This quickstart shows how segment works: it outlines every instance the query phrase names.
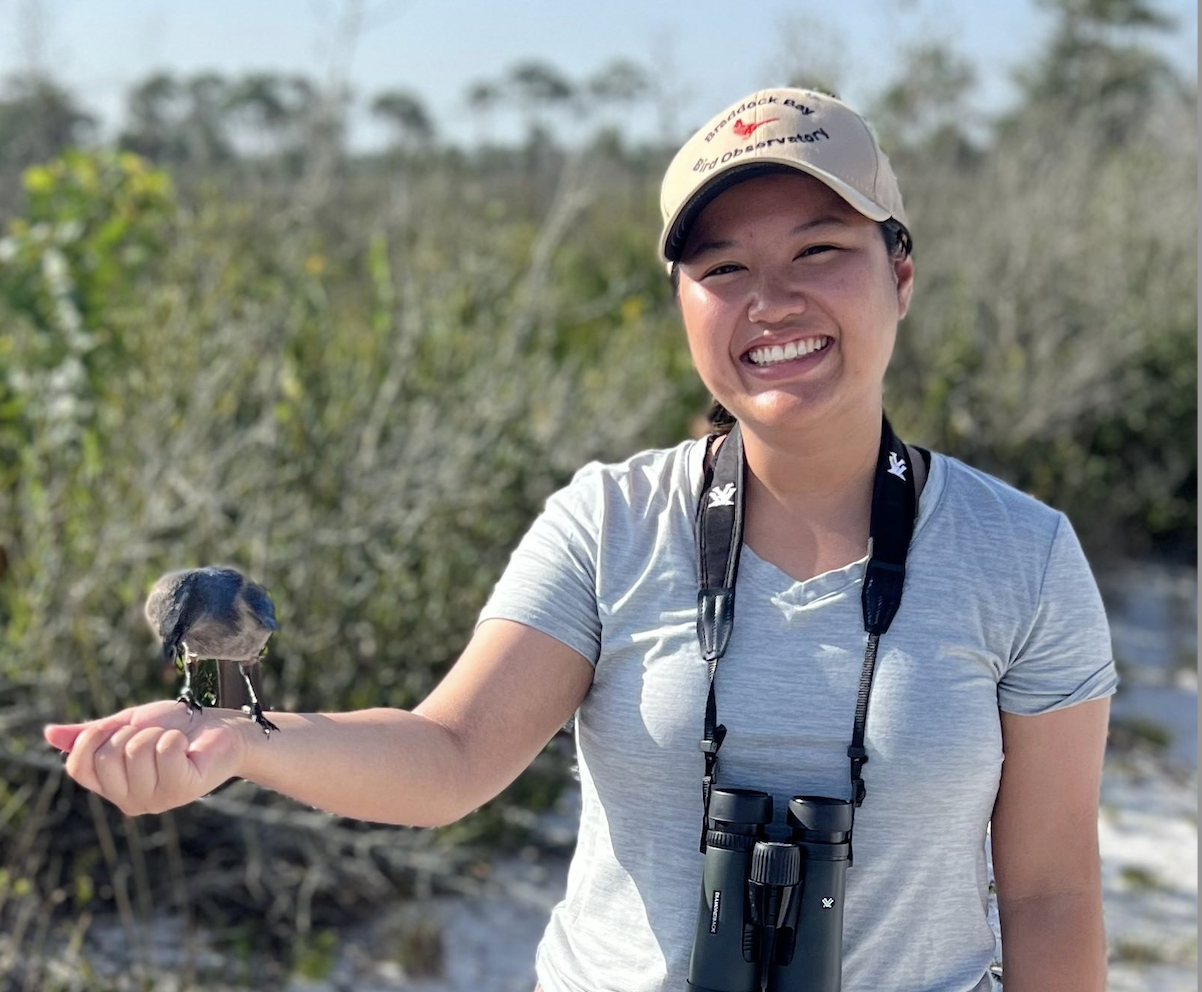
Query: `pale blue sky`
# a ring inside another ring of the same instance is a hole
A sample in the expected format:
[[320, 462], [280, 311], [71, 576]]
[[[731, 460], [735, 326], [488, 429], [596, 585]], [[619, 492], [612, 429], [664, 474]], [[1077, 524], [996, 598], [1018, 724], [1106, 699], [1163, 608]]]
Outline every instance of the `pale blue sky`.
[[[366, 17], [353, 45], [338, 44], [340, 18], [357, 5], [351, 0], [0, 0], [0, 77], [38, 60], [74, 89], [88, 106], [111, 122], [119, 113], [127, 85], [158, 68], [184, 74], [208, 68], [234, 74], [252, 70], [300, 71], [320, 80], [342, 70], [361, 99], [387, 88], [405, 88], [422, 96], [446, 136], [470, 138], [477, 132], [464, 106], [464, 91], [473, 80], [498, 77], [518, 59], [537, 58], [550, 62], [571, 78], [582, 79], [620, 55], [652, 67], [670, 98], [631, 113], [631, 135], [643, 136], [660, 127], [685, 132], [729, 102], [762, 85], [781, 81], [791, 48], [817, 60], [828, 59], [839, 74], [841, 95], [856, 105], [888, 78], [888, 66], [902, 44], [930, 38], [948, 39], [976, 63], [980, 79], [979, 105], [990, 110], [1006, 103], [1011, 68], [1034, 50], [1046, 33], [1048, 18], [1032, 0], [842, 0], [761, 0], [756, 5], [700, 0], [684, 4], [621, 0], [592, 3], [546, 0], [502, 3], [479, 0], [360, 0]], [[1196, 74], [1197, 7], [1187, 0], [1162, 0], [1162, 7], [1180, 21], [1178, 36], [1166, 43], [1174, 59]], [[370, 143], [374, 134], [361, 118], [354, 131], [359, 144]], [[491, 135], [499, 139], [518, 122], [498, 119]]]

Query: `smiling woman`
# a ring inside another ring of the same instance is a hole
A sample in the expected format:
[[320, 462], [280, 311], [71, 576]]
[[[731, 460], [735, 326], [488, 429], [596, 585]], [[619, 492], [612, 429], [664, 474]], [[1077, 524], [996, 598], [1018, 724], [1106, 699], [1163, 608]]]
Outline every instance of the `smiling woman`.
[[449, 823], [498, 795], [573, 715], [583, 798], [579, 835], [563, 901], [553, 910], [536, 962], [544, 992], [711, 990], [715, 992], [985, 992], [993, 987], [986, 843], [991, 832], [1008, 992], [1102, 992], [1105, 966], [1096, 826], [1101, 759], [1115, 674], [1102, 602], [1070, 523], [1062, 514], [951, 458], [903, 444], [883, 416], [882, 380], [916, 283], [901, 195], [889, 163], [864, 121], [846, 105], [815, 91], [760, 91], [720, 112], [683, 146], [663, 180], [661, 257], [674, 274], [686, 336], [699, 374], [726, 412], [724, 431], [609, 465], [588, 464], [555, 496], [518, 546], [457, 665], [416, 709], [271, 715], [279, 731], [267, 738], [238, 712], [149, 703], [90, 723], [46, 728], [73, 778], [135, 815], [189, 803], [235, 775], [344, 816], [416, 825]]

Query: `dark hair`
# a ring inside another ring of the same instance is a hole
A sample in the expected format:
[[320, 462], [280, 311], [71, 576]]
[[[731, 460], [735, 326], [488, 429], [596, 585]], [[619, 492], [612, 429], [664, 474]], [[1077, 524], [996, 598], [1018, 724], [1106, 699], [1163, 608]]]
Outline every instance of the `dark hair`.
[[[910, 256], [913, 250], [913, 240], [906, 226], [892, 217], [877, 224], [885, 245], [888, 257], [893, 261], [900, 261]], [[717, 400], [712, 397], [707, 415], [712, 433], [721, 434], [729, 433], [736, 421], [735, 417]], [[669, 278], [674, 299], [678, 300], [679, 288], [678, 262], [673, 261], [669, 273]]]
[[877, 224], [884, 240], [888, 256], [893, 261], [902, 261], [913, 253], [913, 242], [911, 234], [901, 222], [893, 218], [890, 218]]

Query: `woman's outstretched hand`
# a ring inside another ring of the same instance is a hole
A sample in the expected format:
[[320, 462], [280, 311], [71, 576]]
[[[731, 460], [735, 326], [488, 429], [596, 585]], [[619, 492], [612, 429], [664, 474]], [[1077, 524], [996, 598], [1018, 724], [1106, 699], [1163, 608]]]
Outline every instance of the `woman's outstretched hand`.
[[248, 724], [241, 712], [211, 709], [196, 713], [174, 701], [160, 701], [123, 710], [110, 716], [80, 724], [49, 725], [43, 730], [46, 741], [67, 754], [66, 771], [75, 781], [113, 803], [127, 815], [162, 812], [198, 799], [240, 772], [245, 758], [246, 743], [241, 727]]

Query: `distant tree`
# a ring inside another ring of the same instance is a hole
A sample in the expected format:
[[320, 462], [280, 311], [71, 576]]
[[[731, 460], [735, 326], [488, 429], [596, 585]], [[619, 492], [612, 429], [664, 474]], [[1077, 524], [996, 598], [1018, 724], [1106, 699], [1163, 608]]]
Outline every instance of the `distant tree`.
[[125, 124], [119, 139], [120, 146], [157, 162], [206, 166], [230, 160], [234, 154], [230, 135], [230, 123], [228, 111], [229, 88], [223, 77], [209, 72], [181, 80], [167, 73], [156, 73], [135, 86], [127, 95]]
[[92, 137], [95, 119], [80, 107], [71, 93], [46, 76], [35, 75], [10, 79], [0, 97], [0, 167], [16, 169], [47, 160], [71, 146], [84, 143]]
[[348, 85], [342, 83], [324, 87], [317, 94], [312, 113], [306, 120], [305, 133], [307, 142], [322, 149], [322, 153], [331, 161], [341, 160], [345, 152], [348, 114], [355, 97]]
[[527, 130], [533, 135], [536, 131], [545, 138], [550, 134], [547, 119], [547, 113], [569, 109], [575, 96], [575, 89], [569, 80], [550, 64], [536, 61], [526, 61], [515, 65], [510, 69], [504, 84], [505, 93], [516, 102], [527, 118]]
[[1105, 113], [1104, 140], [1124, 141], [1140, 123], [1140, 108], [1147, 106], [1157, 92], [1178, 87], [1180, 81], [1168, 60], [1148, 43], [1147, 37], [1174, 29], [1175, 21], [1160, 9], [1156, 0], [1037, 0], [1056, 17], [1051, 39], [1042, 56], [1016, 74], [1027, 107], [1042, 107], [1058, 114]]
[[227, 109], [246, 133], [248, 147], [258, 146], [260, 152], [282, 154], [293, 150], [303, 139], [304, 125], [311, 113], [316, 98], [314, 85], [303, 76], [287, 76], [271, 73], [251, 73], [232, 83], [225, 98]]
[[574, 87], [559, 71], [549, 64], [535, 61], [527, 61], [516, 65], [510, 69], [508, 80], [510, 86], [516, 96], [532, 105], [546, 105], [553, 106], [562, 105], [571, 99], [574, 94]]
[[422, 102], [416, 95], [404, 91], [392, 90], [378, 94], [371, 103], [371, 112], [389, 126], [393, 133], [395, 147], [402, 148], [426, 145], [435, 137], [435, 127]]
[[891, 156], [926, 153], [940, 156], [950, 154], [962, 159], [968, 155], [970, 146], [969, 132], [975, 118], [969, 101], [976, 84], [976, 72], [972, 64], [948, 45], [938, 41], [926, 41], [903, 50], [899, 75], [874, 102], [869, 115], [883, 145]]
[[621, 106], [628, 105], [648, 95], [652, 88], [652, 81], [648, 72], [641, 66], [628, 59], [619, 58], [605, 66], [587, 82], [586, 88], [589, 95], [606, 104]]
[[198, 165], [209, 165], [233, 156], [229, 141], [229, 123], [228, 114], [230, 86], [221, 74], [211, 73], [196, 74], [183, 84], [187, 101], [183, 129], [188, 161]]
[[178, 122], [182, 115], [179, 105], [182, 94], [180, 85], [173, 76], [167, 73], [156, 73], [135, 86], [126, 96], [126, 122], [119, 139], [121, 146], [153, 160], [163, 161], [178, 160], [182, 155], [182, 150], [172, 146], [178, 135]]
[[587, 102], [587, 109], [603, 116], [603, 135], [600, 140], [601, 145], [612, 147], [613, 152], [620, 151], [622, 131], [617, 118], [634, 104], [652, 95], [653, 89], [652, 77], [644, 68], [631, 60], [619, 58], [605, 66], [582, 86], [581, 102]]
[[465, 93], [465, 101], [469, 110], [476, 121], [477, 141], [485, 144], [491, 136], [490, 122], [493, 114], [503, 98], [501, 86], [494, 81], [481, 80], [470, 84]]
[[469, 85], [466, 95], [466, 103], [473, 111], [486, 111], [491, 109], [500, 101], [502, 94], [499, 86], [495, 82], [481, 80]]

